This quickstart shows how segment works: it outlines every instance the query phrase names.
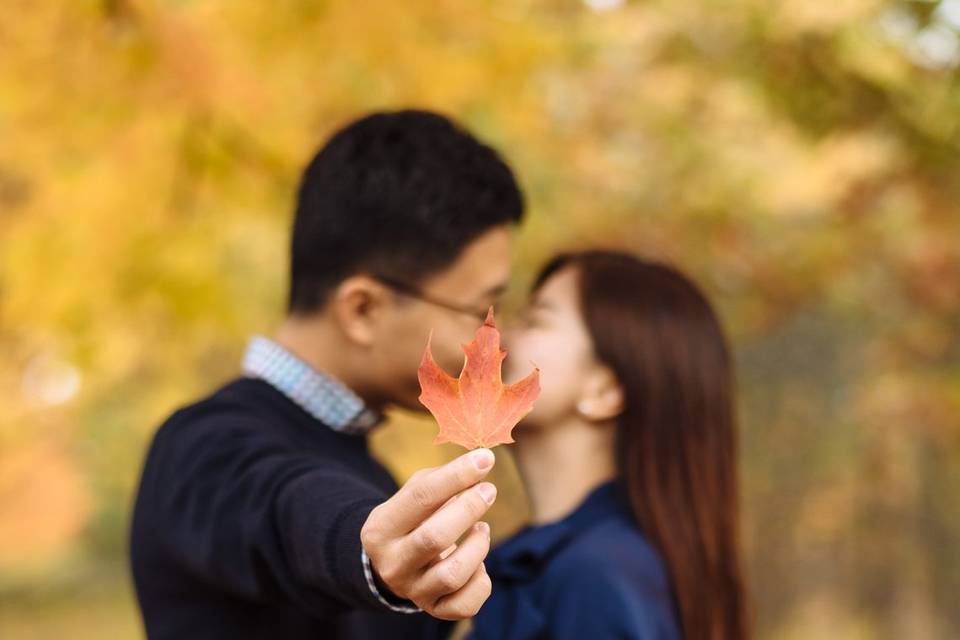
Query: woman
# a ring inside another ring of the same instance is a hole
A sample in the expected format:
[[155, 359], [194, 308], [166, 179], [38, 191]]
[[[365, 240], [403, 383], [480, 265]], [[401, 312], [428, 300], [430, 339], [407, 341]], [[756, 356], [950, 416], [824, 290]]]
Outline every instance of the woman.
[[485, 564], [493, 582], [493, 594], [473, 621], [472, 639], [573, 638], [635, 638], [740, 639], [748, 636], [743, 580], [741, 576], [737, 529], [736, 448], [730, 356], [718, 320], [700, 291], [676, 270], [619, 253], [594, 251], [556, 257], [540, 274], [520, 323], [503, 334], [508, 364], [523, 372], [533, 361], [541, 370], [542, 392], [532, 412], [514, 431], [513, 453], [530, 499], [533, 524], [491, 551]]

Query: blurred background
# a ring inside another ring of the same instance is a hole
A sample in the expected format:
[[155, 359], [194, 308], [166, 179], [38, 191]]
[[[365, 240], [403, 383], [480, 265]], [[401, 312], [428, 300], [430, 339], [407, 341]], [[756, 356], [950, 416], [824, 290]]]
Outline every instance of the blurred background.
[[[367, 110], [415, 106], [447, 112], [504, 152], [527, 192], [530, 215], [519, 236], [513, 304], [521, 299], [535, 269], [558, 249], [587, 245], [615, 246], [674, 261], [698, 280], [716, 302], [736, 347], [740, 390], [745, 540], [759, 638], [960, 638], [960, 25], [960, 0], [623, 0], [371, 1], [4, 0], [0, 13], [0, 638], [140, 638], [142, 634], [125, 562], [126, 529], [145, 444], [166, 415], [233, 376], [248, 336], [270, 331], [283, 313], [288, 227], [299, 170], [333, 129]], [[398, 415], [373, 437], [375, 450], [402, 482], [417, 468], [454, 457], [458, 448], [431, 446], [436, 425], [418, 416]], [[523, 523], [526, 504], [506, 455], [500, 455], [494, 535], [501, 538]]]

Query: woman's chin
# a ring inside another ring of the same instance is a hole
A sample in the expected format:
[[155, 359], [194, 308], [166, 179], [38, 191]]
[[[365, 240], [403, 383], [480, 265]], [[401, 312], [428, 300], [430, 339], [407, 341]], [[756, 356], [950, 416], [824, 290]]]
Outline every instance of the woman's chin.
[[534, 421], [528, 418], [524, 418], [513, 428], [512, 435], [516, 441], [538, 430], [539, 428]]

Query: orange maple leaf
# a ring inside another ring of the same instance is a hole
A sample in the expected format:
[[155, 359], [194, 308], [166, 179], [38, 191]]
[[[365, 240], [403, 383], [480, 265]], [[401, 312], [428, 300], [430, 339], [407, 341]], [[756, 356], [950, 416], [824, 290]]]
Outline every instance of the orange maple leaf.
[[501, 366], [507, 352], [500, 347], [500, 337], [491, 308], [483, 325], [477, 331], [473, 340], [463, 346], [465, 361], [459, 379], [455, 379], [438, 366], [432, 356], [430, 345], [432, 338], [432, 331], [417, 373], [422, 391], [419, 400], [433, 415], [441, 428], [433, 444], [452, 442], [470, 449], [514, 442], [511, 433], [512, 429], [531, 409], [540, 392], [538, 368], [521, 381], [511, 385], [503, 385], [501, 375]]

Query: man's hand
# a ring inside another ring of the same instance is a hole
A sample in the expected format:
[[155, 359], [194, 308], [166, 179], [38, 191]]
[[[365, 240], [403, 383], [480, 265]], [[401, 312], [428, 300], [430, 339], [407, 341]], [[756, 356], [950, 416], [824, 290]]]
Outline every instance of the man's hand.
[[[361, 542], [379, 579], [396, 595], [409, 600], [434, 617], [449, 620], [465, 619], [474, 616], [490, 594], [491, 583], [483, 564], [490, 545], [489, 525], [479, 521], [496, 498], [496, 487], [490, 482], [480, 482], [494, 465], [494, 454], [488, 449], [478, 449], [464, 455], [443, 466], [419, 471], [390, 499], [376, 507], [369, 515], [361, 531]], [[468, 533], [458, 546], [458, 541], [464, 533]]]

